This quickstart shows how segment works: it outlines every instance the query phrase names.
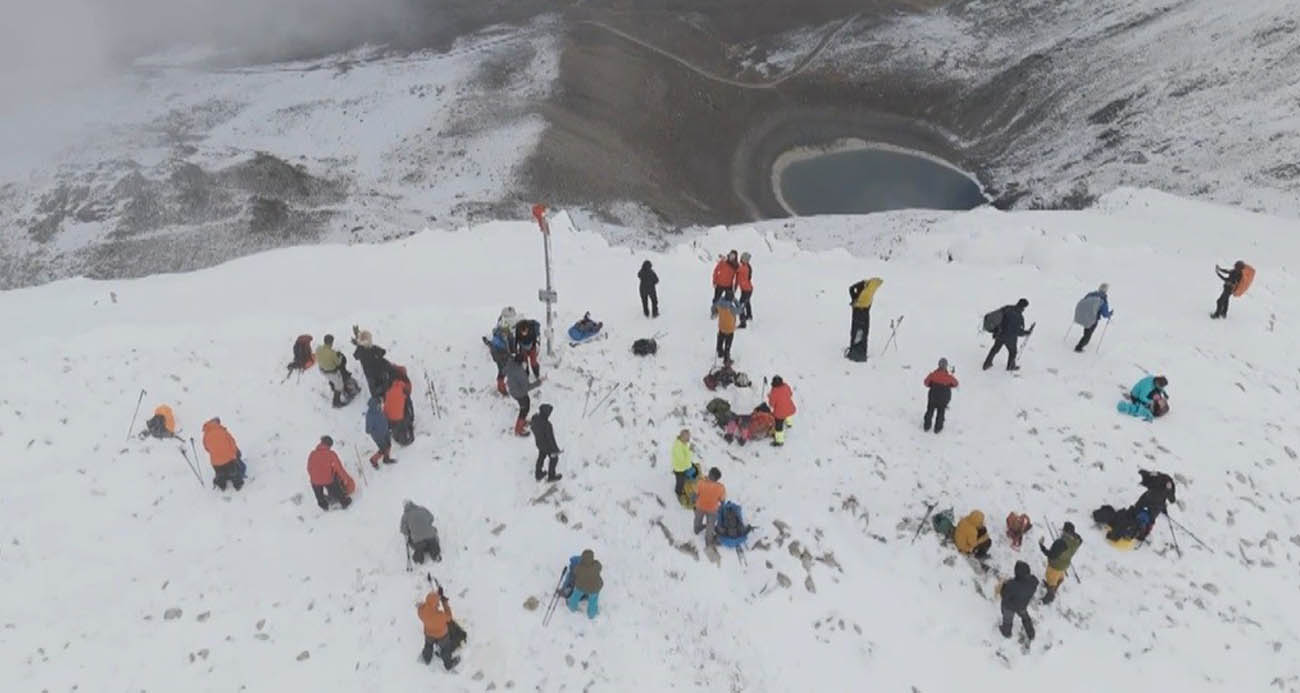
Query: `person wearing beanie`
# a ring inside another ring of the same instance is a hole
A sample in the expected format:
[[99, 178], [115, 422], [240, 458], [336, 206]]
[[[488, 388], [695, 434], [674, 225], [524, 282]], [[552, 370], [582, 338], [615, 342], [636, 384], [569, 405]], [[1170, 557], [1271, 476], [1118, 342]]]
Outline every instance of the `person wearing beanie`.
[[[557, 474], [556, 469], [560, 452], [550, 418], [553, 408], [551, 404], [542, 404], [539, 408], [538, 413], [531, 418], [530, 425], [533, 438], [538, 450], [534, 476], [537, 481], [545, 480], [552, 482], [562, 479], [562, 474]], [[545, 472], [543, 466], [546, 463], [550, 464]]]
[[928, 389], [927, 406], [923, 421], [923, 430], [927, 432], [931, 430], [933, 422], [933, 430], [937, 434], [944, 429], [946, 409], [951, 400], [952, 390], [958, 386], [958, 382], [951, 372], [946, 358], [940, 358], [936, 369], [926, 376], [922, 384]]
[[1032, 620], [1027, 612], [1027, 608], [1037, 590], [1040, 581], [1033, 576], [1029, 565], [1023, 561], [1016, 561], [1013, 578], [1000, 584], [998, 588], [1001, 598], [1002, 623], [999, 630], [1004, 637], [1010, 638], [1012, 633], [1013, 618], [1019, 615], [1027, 640], [1033, 640], [1035, 632]]
[[784, 445], [786, 429], [792, 426], [792, 419], [797, 410], [794, 402], [791, 388], [780, 375], [774, 375], [771, 381], [771, 388], [767, 398], [769, 407], [775, 420], [772, 445], [778, 447]]
[[744, 251], [740, 256], [736, 276], [737, 286], [740, 292], [739, 309], [739, 328], [746, 328], [749, 321], [753, 319], [751, 300], [753, 291], [752, 280], [752, 267], [750, 263], [751, 254]]
[[1022, 337], [1026, 337], [1032, 334], [1034, 326], [1026, 330], [1024, 326], [1024, 312], [1030, 303], [1027, 299], [1021, 298], [1016, 304], [1005, 306], [1000, 309], [1001, 320], [998, 326], [993, 332], [994, 342], [982, 366], [985, 371], [992, 367], [993, 359], [1005, 347], [1008, 352], [1007, 371], [1019, 371], [1016, 361], [1018, 350], [1018, 340]]
[[1039, 548], [1048, 559], [1044, 582], [1047, 591], [1042, 600], [1044, 604], [1050, 604], [1055, 598], [1057, 590], [1064, 580], [1072, 559], [1082, 543], [1081, 537], [1076, 533], [1074, 525], [1067, 521], [1063, 525], [1060, 535], [1053, 543], [1050, 548], [1046, 547], [1040, 536]]
[[321, 436], [320, 442], [309, 456], [307, 464], [309, 479], [319, 507], [327, 511], [331, 503], [337, 503], [345, 510], [352, 503], [350, 495], [355, 489], [355, 483], [343, 466], [340, 459], [332, 449], [334, 441], [329, 435]]
[[386, 358], [386, 350], [373, 344], [371, 332], [360, 330], [354, 325], [354, 357], [361, 366], [368, 385], [370, 397], [382, 396], [387, 392], [391, 378], [392, 366]]
[[739, 268], [739, 260], [737, 251], [733, 249], [724, 257], [720, 256], [712, 275], [713, 295], [711, 305], [711, 317], [717, 317], [718, 305], [719, 300], [725, 298], [731, 300], [735, 299], [736, 275]]
[[1108, 283], [1102, 283], [1096, 291], [1088, 293], [1076, 305], [1074, 321], [1083, 328], [1083, 335], [1075, 347], [1075, 352], [1082, 353], [1084, 348], [1089, 342], [1101, 318], [1110, 319], [1113, 314], [1108, 301]]
[[717, 357], [722, 360], [724, 365], [732, 364], [731, 350], [734, 339], [739, 309], [729, 294], [725, 294], [715, 305], [715, 312], [718, 324], [715, 353]]
[[659, 314], [657, 291], [657, 284], [659, 280], [657, 273], [653, 270], [651, 260], [645, 260], [637, 274], [639, 281], [639, 292], [644, 316], [650, 318], [657, 318]]

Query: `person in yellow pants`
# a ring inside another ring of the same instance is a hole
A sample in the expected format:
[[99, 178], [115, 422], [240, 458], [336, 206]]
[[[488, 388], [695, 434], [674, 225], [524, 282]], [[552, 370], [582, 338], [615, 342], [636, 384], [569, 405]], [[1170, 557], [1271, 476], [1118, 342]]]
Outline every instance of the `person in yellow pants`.
[[1059, 535], [1050, 548], [1046, 547], [1040, 537], [1040, 549], [1047, 558], [1048, 562], [1044, 582], [1047, 589], [1043, 599], [1043, 604], [1050, 604], [1055, 598], [1057, 590], [1065, 578], [1073, 557], [1082, 543], [1082, 539], [1075, 531], [1074, 525], [1070, 522], [1065, 522]]

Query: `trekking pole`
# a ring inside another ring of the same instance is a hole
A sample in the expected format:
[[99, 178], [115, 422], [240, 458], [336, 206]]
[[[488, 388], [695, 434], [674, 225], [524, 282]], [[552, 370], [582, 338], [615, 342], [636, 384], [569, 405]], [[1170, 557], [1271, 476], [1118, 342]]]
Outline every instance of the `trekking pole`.
[[1096, 347], [1095, 352], [1099, 354], [1101, 346], [1104, 340], [1105, 335], [1111, 321], [1111, 318], [1107, 318]]
[[364, 467], [358, 447], [353, 443], [354, 453], [356, 457], [358, 473], [362, 481], [364, 487], [367, 483], [364, 471]]
[[914, 543], [923, 529], [926, 521], [938, 503], [937, 502], [928, 505], [926, 512], [921, 521], [915, 534], [914, 535], [911, 543]]
[[887, 352], [891, 344], [895, 346], [895, 351], [897, 351], [896, 342], [896, 338], [897, 332], [905, 316], [901, 315], [896, 319], [890, 321], [891, 334], [880, 354], [881, 357]]
[[1068, 342], [1069, 335], [1073, 328], [1074, 324], [1072, 321], [1067, 328], [1067, 331], [1063, 337], [1063, 342]]
[[1165, 515], [1173, 525], [1190, 536], [1200, 545], [1207, 550], [1213, 552], [1213, 549], [1197, 537], [1194, 533], [1190, 532], [1187, 528], [1176, 521], [1173, 520], [1166, 510]]
[[615, 383], [611, 388], [590, 410], [589, 414], [593, 414], [600, 410], [603, 404], [614, 394], [620, 383]]
[[183, 443], [178, 447], [181, 453], [186, 462], [187, 467], [193, 472], [201, 488], [206, 487], [195, 465], [191, 463], [189, 455], [186, 451]]
[[404, 551], [406, 559], [406, 571], [409, 573], [413, 571], [413, 568], [411, 554], [411, 548], [408, 540], [403, 542], [404, 546]]
[[1176, 532], [1174, 528], [1172, 520], [1166, 511], [1165, 515], [1168, 521], [1168, 525], [1175, 548], [1180, 558], [1184, 557], [1183, 556], [1176, 537]]
[[[1047, 521], [1047, 528], [1050, 536], [1054, 543], [1057, 539], [1050, 518], [1045, 516], [1045, 520]], [[1070, 567], [1067, 567], [1067, 573], [1071, 573], [1081, 585], [1081, 579], [1078, 575], [1077, 570], [1070, 571]]]
[[544, 613], [543, 622], [543, 626], [549, 625], [549, 623], [558, 603], [562, 589], [568, 573], [567, 565], [562, 571], [560, 578], [553, 592], [552, 599]]
[[137, 402], [125, 440], [129, 440], [134, 430], [134, 423], [138, 416], [138, 412], [142, 402], [143, 398], [146, 394], [146, 390], [142, 388], [139, 395]]
[[1021, 344], [1020, 349], [1022, 355], [1027, 349], [1029, 342], [1032, 337], [1033, 331], [1036, 327], [1036, 323], [1030, 326], [1029, 334], [1025, 336], [1025, 341]]

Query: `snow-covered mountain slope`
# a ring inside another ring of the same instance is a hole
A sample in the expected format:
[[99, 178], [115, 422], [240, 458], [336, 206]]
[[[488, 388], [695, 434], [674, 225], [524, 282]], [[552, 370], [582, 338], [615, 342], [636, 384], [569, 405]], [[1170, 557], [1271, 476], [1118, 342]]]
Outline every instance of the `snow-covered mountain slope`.
[[[1300, 691], [1295, 571], [1300, 567], [1296, 420], [1297, 242], [1287, 222], [1145, 192], [1119, 191], [1090, 212], [979, 212], [939, 216], [877, 215], [842, 224], [880, 245], [864, 258], [841, 251], [803, 251], [764, 227], [722, 229], [664, 254], [637, 255], [554, 220], [561, 327], [590, 309], [613, 338], [560, 352], [534, 402], [552, 402], [564, 479], [552, 487], [532, 481], [533, 443], [507, 435], [515, 405], [493, 392], [493, 367], [479, 340], [504, 304], [538, 315], [534, 296], [543, 279], [538, 232], [526, 223], [490, 223], [466, 233], [428, 232], [385, 245], [300, 247], [263, 253], [190, 274], [111, 282], [72, 280], [0, 294], [0, 320], [11, 328], [0, 350], [6, 392], [0, 407], [1, 584], [0, 668], [8, 690], [358, 691], [434, 686], [441, 690], [1057, 690]], [[332, 434], [350, 468], [368, 450], [359, 403], [333, 411], [318, 373], [280, 383], [294, 335], [346, 334], [353, 322], [364, 325], [415, 378], [417, 439], [394, 467], [367, 473], [351, 510], [321, 513], [312, 502], [304, 465], [318, 435]], [[785, 448], [728, 446], [702, 418], [715, 328], [705, 312], [713, 256], [734, 246], [754, 254], [756, 323], [735, 338], [738, 363], [757, 385], [719, 393], [741, 409], [758, 403], [762, 378], [778, 373], [792, 384], [800, 413]], [[927, 500], [959, 512], [982, 508], [996, 539], [992, 563], [1004, 575], [1022, 558], [1042, 575], [1036, 544], [1048, 524], [1074, 520], [1086, 541], [1055, 605], [1031, 607], [1040, 634], [1027, 654], [995, 633], [994, 577], [978, 574], [928, 530], [911, 543]], [[435, 568], [471, 641], [452, 675], [416, 664], [422, 636], [413, 605], [426, 591], [423, 573], [406, 573], [397, 524], [403, 497], [427, 504], [437, 516], [446, 558]], [[680, 427], [692, 428], [703, 465], [715, 466], [757, 530], [745, 565], [732, 550], [711, 562], [672, 495], [667, 446]], [[219, 415], [237, 438], [254, 478], [241, 493], [218, 493], [196, 483], [174, 443], [122, 439], [141, 387], [146, 405], [173, 404], [185, 438]], [[1139, 467], [1167, 470], [1182, 484], [1174, 517], [1208, 546], [1180, 532], [1181, 558], [1163, 521], [1144, 548], [1119, 553], [1090, 526], [1089, 511], [1135, 500]], [[1024, 351], [1020, 376], [978, 369], [988, 341], [975, 333], [981, 313], [1023, 296], [1040, 328]], [[599, 618], [560, 612], [547, 630], [527, 600], [546, 602], [567, 556], [590, 546], [605, 566]], [[1061, 339], [1079, 296], [1108, 280], [1117, 317], [1088, 354], [1075, 354]], [[845, 362], [848, 283], [880, 274], [869, 364]], [[1148, 369], [1170, 376], [1173, 413], [1152, 425], [1115, 413], [1117, 396]], [[923, 378], [946, 355], [962, 380], [942, 436], [922, 433]], [[1210, 269], [1241, 256], [1259, 268], [1254, 286], [1223, 322], [1207, 319], [1219, 286]], [[634, 275], [644, 256], [656, 262], [664, 317], [652, 322], [639, 315]], [[1018, 553], [1001, 536], [1002, 517], [1026, 511], [1037, 526]], [[630, 356], [631, 340], [662, 331], [656, 358]], [[896, 349], [881, 355], [891, 320], [901, 319]], [[442, 411], [425, 398], [427, 374]]]

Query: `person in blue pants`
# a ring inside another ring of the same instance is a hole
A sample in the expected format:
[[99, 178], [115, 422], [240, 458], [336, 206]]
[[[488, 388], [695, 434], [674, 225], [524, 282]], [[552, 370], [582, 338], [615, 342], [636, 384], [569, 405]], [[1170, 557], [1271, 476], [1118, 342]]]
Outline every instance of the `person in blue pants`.
[[1157, 396], [1163, 399], [1168, 398], [1165, 389], [1168, 385], [1168, 379], [1164, 376], [1147, 376], [1138, 382], [1131, 390], [1127, 398], [1118, 402], [1117, 411], [1151, 422], [1154, 418], [1153, 401]]
[[587, 614], [590, 619], [594, 619], [599, 611], [598, 602], [603, 583], [601, 576], [601, 563], [594, 558], [594, 553], [590, 548], [582, 552], [581, 556], [570, 558], [570, 573], [572, 588], [567, 600], [567, 605], [571, 611], [577, 611], [582, 600], [587, 599]]

